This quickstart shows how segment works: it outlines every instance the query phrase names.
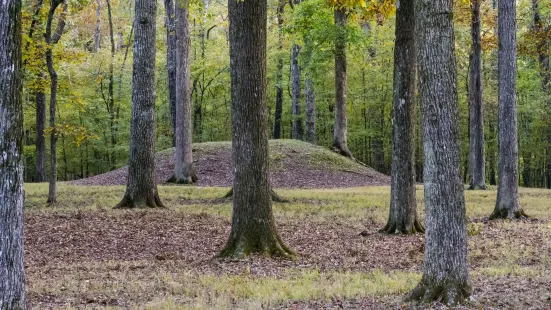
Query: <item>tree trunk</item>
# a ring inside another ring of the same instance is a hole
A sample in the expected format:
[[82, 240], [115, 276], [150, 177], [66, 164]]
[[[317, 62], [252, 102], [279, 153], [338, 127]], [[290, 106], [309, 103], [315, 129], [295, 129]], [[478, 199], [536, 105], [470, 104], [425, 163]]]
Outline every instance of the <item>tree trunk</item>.
[[526, 215], [520, 207], [518, 191], [519, 174], [518, 167], [517, 110], [516, 99], [516, 0], [499, 0], [498, 5], [498, 39], [499, 43], [498, 72], [498, 96], [499, 110], [498, 133], [498, 189], [496, 205], [489, 219], [504, 218], [518, 218]]
[[[41, 89], [35, 93], [36, 109], [36, 142], [35, 177], [35, 182], [45, 182], [47, 177], [46, 170], [46, 141], [45, 137], [46, 113], [46, 96], [43, 90]], [[45, 79], [45, 75], [43, 71], [36, 77], [42, 80]]]
[[339, 9], [335, 9], [334, 18], [336, 27], [335, 50], [335, 88], [336, 94], [335, 109], [335, 116], [333, 140], [333, 147], [341, 154], [348, 157], [353, 157], [347, 146], [347, 77], [346, 40], [346, 28], [347, 18], [345, 10], [341, 8]]
[[156, 184], [155, 157], [155, 93], [156, 17], [157, 1], [135, 0], [135, 40], [133, 50], [132, 103], [130, 139], [130, 151], [126, 192], [122, 200], [115, 208], [165, 207], [159, 198]]
[[311, 73], [307, 73], [305, 83], [306, 105], [306, 141], [312, 144], [317, 144], [316, 131], [316, 116], [315, 93], [313, 87], [313, 81], [312, 83]]
[[232, 158], [234, 169], [232, 229], [226, 246], [219, 255], [223, 257], [244, 257], [252, 253], [260, 253], [266, 255], [291, 256], [292, 252], [283, 243], [276, 229], [272, 209], [268, 170], [268, 114], [266, 102], [266, 91], [267, 81], [266, 76], [267, 0], [228, 0], [229, 12], [230, 66], [232, 107]]
[[301, 69], [298, 62], [298, 59], [301, 47], [297, 44], [293, 44], [291, 56], [291, 65], [292, 87], [292, 113], [293, 119], [292, 134], [292, 138], [298, 140], [303, 140], [303, 128], [301, 112], [300, 106], [301, 96]]
[[23, 190], [23, 167], [24, 163], [23, 148], [22, 72], [21, 31], [21, 1], [15, 0], [5, 0], [0, 3], [0, 64], [0, 84], [2, 88], [0, 95], [0, 247], [1, 251], [0, 260], [0, 309], [26, 309], [24, 262], [23, 233], [23, 203], [24, 199]]
[[96, 26], [94, 35], [93, 39], [93, 43], [94, 45], [92, 51], [96, 52], [100, 49], [101, 45], [101, 4], [100, 0], [96, 0]]
[[[495, 166], [496, 168], [495, 147], [496, 149], [495, 142], [494, 143], [493, 141], [489, 147], [488, 157], [489, 173], [489, 177], [488, 177], [490, 184], [494, 186], [497, 185]], [[494, 122], [490, 120], [488, 126], [489, 124], [489, 133], [491, 137], [495, 137], [495, 135], [496, 135]]]
[[471, 4], [472, 22], [471, 27], [472, 47], [472, 51], [470, 59], [469, 100], [469, 140], [470, 138], [469, 159], [470, 189], [477, 190], [486, 190], [485, 177], [485, 145], [483, 115], [483, 102], [482, 96], [483, 92], [482, 81], [482, 62], [481, 39], [480, 35], [481, 27], [480, 10], [481, 0], [472, 0]]
[[415, 100], [415, 54], [414, 27], [415, 23], [414, 8], [414, 0], [401, 0], [400, 5], [397, 9], [396, 16], [396, 22], [394, 58], [394, 73], [392, 127], [392, 168], [390, 213], [388, 222], [382, 231], [390, 234], [399, 233], [410, 234], [418, 232], [424, 232], [424, 228], [418, 219], [417, 212], [414, 161], [414, 126], [413, 119]]
[[279, 5], [277, 10], [278, 28], [278, 50], [280, 54], [278, 58], [277, 70], [276, 75], [277, 82], [276, 89], [276, 98], [274, 120], [274, 126], [273, 139], [281, 139], [281, 124], [283, 105], [283, 89], [282, 85], [283, 81], [283, 58], [281, 55], [283, 48], [283, 37], [284, 13], [284, 9], [286, 4], [286, 0], [280, 0]]
[[422, 280], [407, 298], [414, 300], [423, 300], [427, 302], [438, 300], [450, 305], [464, 302], [471, 294], [471, 290], [468, 269], [468, 246], [466, 228], [466, 212], [463, 187], [460, 170], [459, 127], [459, 116], [456, 74], [453, 0], [415, 0], [417, 56], [423, 129], [424, 168], [426, 221], [426, 237], [425, 256]]
[[50, 108], [49, 106], [51, 132], [50, 137], [50, 146], [51, 150], [50, 159], [50, 173], [48, 199], [47, 204], [56, 204], [57, 162], [57, 131], [55, 126], [57, 103], [57, 89], [58, 77], [54, 67], [52, 50], [53, 46], [58, 42], [63, 32], [68, 6], [66, 1], [62, 10], [55, 33], [52, 36], [52, 25], [55, 12], [58, 6], [62, 4], [64, 0], [52, 0], [48, 16], [46, 28], [45, 39], [47, 45], [46, 56], [46, 60], [51, 83], [50, 88]]
[[173, 132], [172, 141], [174, 147], [176, 144], [176, 46], [175, 23], [175, 7], [174, 0], [165, 0], [164, 3], [166, 12], [167, 44], [167, 71], [168, 79], [169, 101], [169, 105], [171, 118], [172, 132]]
[[189, 57], [190, 41], [188, 18], [188, 2], [185, 0], [177, 3], [175, 8], [176, 14], [176, 73], [176, 137], [175, 160], [175, 168], [172, 176], [169, 182], [188, 184], [194, 183], [197, 179], [193, 164], [192, 145], [191, 103], [190, 84], [190, 61]]
[[110, 133], [111, 137], [110, 156], [110, 170], [114, 170], [116, 167], [116, 155], [115, 150], [117, 142], [116, 134], [117, 130], [117, 124], [115, 103], [114, 96], [114, 73], [115, 51], [116, 51], [114, 35], [112, 16], [112, 12], [110, 0], [106, 0], [108, 15], [108, 20], [110, 37], [111, 49], [109, 72], [108, 99], [109, 110], [110, 116]]

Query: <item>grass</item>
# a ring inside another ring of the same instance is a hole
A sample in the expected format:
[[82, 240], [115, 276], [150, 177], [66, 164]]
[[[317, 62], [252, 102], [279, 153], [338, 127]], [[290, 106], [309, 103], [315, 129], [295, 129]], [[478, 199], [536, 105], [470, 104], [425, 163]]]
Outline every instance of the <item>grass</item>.
[[[381, 301], [384, 309], [388, 306], [396, 307], [404, 294], [414, 287], [420, 277], [419, 268], [391, 269], [353, 269], [300, 267], [300, 262], [289, 265], [277, 263], [279, 272], [263, 274], [251, 273], [249, 267], [256, 268], [265, 261], [255, 259], [240, 263], [237, 274], [232, 264], [216, 263], [217, 269], [204, 269], [200, 262], [191, 264], [180, 261], [91, 261], [68, 263], [62, 260], [28, 268], [30, 300], [55, 300], [50, 302], [34, 302], [34, 308], [64, 307], [80, 308], [88, 304], [95, 308], [188, 309], [244, 309], [277, 308], [294, 301], [305, 302], [364, 299]], [[487, 191], [466, 191], [471, 274], [479, 300], [466, 307], [481, 308], [532, 308], [525, 304], [526, 300], [538, 300], [534, 309], [547, 305], [541, 289], [551, 285], [551, 221], [550, 191], [539, 189], [520, 189], [521, 204], [537, 221], [508, 221], [486, 222], [482, 219], [490, 214], [494, 206], [496, 192], [494, 188]], [[363, 188], [297, 190], [278, 190], [278, 193], [291, 200], [288, 204], [274, 204], [274, 212], [278, 222], [305, 223], [316, 223], [322, 226], [337, 223], [374, 230], [383, 226], [388, 215], [389, 187], [368, 187]], [[78, 210], [82, 212], [106, 212], [110, 216], [116, 217], [122, 214], [112, 209], [124, 193], [124, 186], [94, 187], [75, 186], [60, 182], [58, 189], [58, 204], [53, 207], [46, 206], [47, 184], [25, 184], [25, 207], [27, 213], [50, 212], [73, 214]], [[160, 197], [171, 210], [185, 214], [203, 214], [227, 220], [231, 218], [231, 203], [218, 200], [229, 188], [204, 188], [177, 186], [159, 186]], [[535, 282], [534, 297], [524, 291], [520, 298], [513, 293]], [[423, 193], [420, 185], [417, 191], [419, 214], [423, 217]], [[422, 250], [411, 254], [413, 260], [420, 267], [423, 255]], [[512, 292], [511, 298], [502, 296], [494, 287], [505, 287]], [[374, 236], [376, 240], [388, 240], [395, 237]], [[419, 244], [421, 235], [409, 238]]]

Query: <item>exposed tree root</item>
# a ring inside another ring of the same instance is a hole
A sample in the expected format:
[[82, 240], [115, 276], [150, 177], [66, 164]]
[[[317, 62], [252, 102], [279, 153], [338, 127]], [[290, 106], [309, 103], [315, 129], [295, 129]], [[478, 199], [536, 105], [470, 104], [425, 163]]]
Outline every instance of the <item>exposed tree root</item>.
[[487, 188], [485, 184], [481, 185], [475, 185], [471, 184], [468, 189], [469, 190], [487, 190]]
[[[270, 190], [270, 193], [272, 201], [282, 203], [286, 203], [290, 202], [289, 200], [277, 194], [274, 190]], [[225, 199], [233, 197], [233, 188], [231, 188], [229, 192], [225, 195], [224, 194], [223, 199]]]
[[443, 303], [449, 306], [463, 303], [471, 296], [471, 288], [468, 284], [464, 284], [442, 283], [443, 284], [430, 283], [422, 279], [420, 283], [413, 289], [405, 299], [407, 301], [419, 301], [424, 303], [439, 302]]
[[196, 182], [197, 182], [197, 177], [195, 173], [193, 173], [189, 176], [184, 176], [182, 175], [177, 177], [176, 174], [173, 173], [173, 174], [170, 179], [167, 180], [168, 183], [183, 184], [192, 184]]
[[519, 210], [515, 212], [511, 212], [510, 210], [506, 209], [495, 209], [491, 215], [490, 214], [489, 220], [504, 219], [520, 219], [527, 218], [531, 217], [522, 209], [519, 209]]
[[351, 152], [346, 148], [344, 149], [339, 145], [334, 144], [333, 147], [333, 151], [341, 155], [349, 158], [354, 159], [354, 158]]
[[409, 234], [424, 233], [425, 231], [425, 227], [416, 219], [413, 224], [413, 225], [410, 226], [403, 223], [398, 224], [397, 222], [393, 220], [388, 222], [383, 228], [379, 230], [380, 233], [391, 234]]
[[277, 233], [271, 233], [271, 237], [266, 238], [266, 236], [253, 236], [249, 235], [248, 238], [244, 236], [238, 237], [234, 237], [229, 241], [227, 245], [220, 253], [218, 257], [223, 258], [238, 259], [242, 259], [252, 254], [259, 254], [268, 257], [281, 257], [291, 259], [293, 259], [297, 254], [285, 245]]
[[153, 199], [147, 199], [141, 203], [136, 203], [134, 199], [130, 198], [129, 194], [125, 194], [125, 195], [120, 203], [115, 206], [114, 209], [124, 209], [147, 208], [166, 208], [166, 207], [162, 202], [157, 194], [154, 195]]

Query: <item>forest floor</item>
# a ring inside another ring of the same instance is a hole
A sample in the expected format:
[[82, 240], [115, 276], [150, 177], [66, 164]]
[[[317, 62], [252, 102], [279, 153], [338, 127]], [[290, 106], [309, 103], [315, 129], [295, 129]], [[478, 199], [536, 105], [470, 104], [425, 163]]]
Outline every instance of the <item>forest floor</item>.
[[[270, 140], [269, 156], [271, 173], [270, 177], [272, 185], [276, 188], [331, 188], [382, 185], [390, 185], [390, 178], [353, 160], [344, 157], [326, 148], [295, 140]], [[195, 166], [199, 179], [196, 185], [201, 187], [224, 186], [231, 186], [232, 181], [231, 142], [209, 142], [193, 144], [193, 151]], [[114, 171], [72, 182], [76, 185], [126, 185], [127, 167], [123, 167]], [[174, 149], [169, 149], [156, 154], [157, 183], [163, 184], [170, 178], [174, 167]]]
[[[376, 233], [386, 222], [390, 192], [388, 186], [338, 189], [281, 189], [277, 192], [292, 201], [285, 204], [273, 204], [277, 225], [284, 241], [299, 254], [295, 260], [269, 259], [262, 257], [253, 257], [243, 261], [220, 260], [215, 257], [227, 240], [230, 228], [231, 202], [220, 198], [229, 188], [159, 186], [160, 196], [169, 209], [165, 210], [120, 211], [111, 209], [123, 195], [124, 186], [78, 186], [61, 182], [56, 207], [46, 207], [47, 184], [26, 184], [26, 213], [25, 242], [28, 297], [33, 309], [66, 308], [208, 309], [424, 309], [428, 306], [404, 305], [401, 298], [418, 283], [423, 256], [424, 237], [420, 235], [410, 236], [390, 236]], [[495, 188], [487, 191], [466, 191], [468, 219], [470, 270], [474, 289], [472, 302], [457, 309], [551, 309], [551, 190], [521, 189], [521, 204], [533, 218], [528, 220], [487, 222], [486, 217], [493, 209], [496, 193]], [[417, 192], [421, 216], [423, 212], [422, 186]], [[441, 309], [442, 305], [432, 304], [431, 309]]]

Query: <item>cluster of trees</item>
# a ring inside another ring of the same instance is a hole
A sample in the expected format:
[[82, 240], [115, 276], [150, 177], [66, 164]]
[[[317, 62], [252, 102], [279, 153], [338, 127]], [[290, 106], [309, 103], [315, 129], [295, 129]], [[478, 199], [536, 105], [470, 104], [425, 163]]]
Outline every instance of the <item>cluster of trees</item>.
[[[426, 231], [425, 261], [421, 283], [408, 295], [411, 300], [441, 300], [449, 304], [462, 303], [470, 294], [467, 253], [466, 215], [461, 167], [460, 122], [454, 5], [452, 0], [401, 0], [397, 5], [392, 96], [392, 180], [389, 222], [382, 230], [388, 233], [412, 233]], [[268, 141], [270, 128], [268, 104], [268, 2], [264, 0], [229, 0], [228, 5], [228, 26], [229, 59], [232, 153], [234, 172], [232, 228], [228, 242], [220, 256], [241, 258], [252, 253], [287, 256], [295, 254], [284, 243], [277, 232], [271, 206], [273, 194], [268, 179]], [[22, 45], [36, 53], [44, 53], [45, 66], [35, 65], [32, 72], [38, 81], [43, 80], [47, 69], [50, 83], [50, 128], [45, 130], [50, 136], [51, 159], [49, 202], [55, 202], [57, 139], [72, 135], [82, 143], [92, 139], [83, 125], [80, 129], [60, 126], [56, 121], [59, 111], [57, 104], [58, 76], [54, 63], [54, 48], [64, 33], [70, 6], [85, 7], [85, 3], [51, 0], [46, 21], [43, 46], [35, 43], [31, 49], [21, 38], [21, 0], [5, 0], [0, 5], [0, 80], [6, 89], [0, 96], [0, 220], [1, 224], [0, 287], [0, 308], [14, 309], [25, 308], [22, 237], [23, 203], [23, 67], [30, 66], [30, 58], [22, 56]], [[164, 207], [156, 189], [154, 159], [157, 136], [156, 115], [157, 1], [136, 0], [132, 15], [133, 53], [129, 148], [129, 171], [126, 192], [117, 208]], [[517, 218], [525, 215], [518, 202], [519, 162], [517, 124], [517, 5], [515, 0], [501, 0], [498, 4], [498, 140], [498, 191], [495, 209], [490, 218]], [[195, 178], [191, 148], [193, 118], [200, 117], [192, 109], [192, 88], [209, 88], [204, 80], [191, 82], [189, 2], [166, 0], [167, 24], [167, 97], [172, 108], [169, 122], [174, 127], [176, 152], [173, 182], [192, 183]], [[347, 21], [373, 15], [382, 23], [393, 7], [391, 2], [334, 1], [325, 4], [333, 14], [333, 45], [335, 95], [333, 131], [331, 137], [333, 148], [345, 156], [353, 156], [347, 144], [347, 43], [353, 36], [348, 33]], [[484, 189], [484, 140], [482, 105], [480, 1], [469, 2], [472, 22], [469, 84], [470, 174], [472, 188]], [[108, 63], [107, 94], [103, 92], [103, 76], [99, 84], [111, 125], [105, 132], [111, 144], [104, 155], [113, 166], [120, 129], [120, 103], [116, 103], [114, 92], [116, 46], [110, 1], [107, 1], [111, 46]], [[425, 186], [426, 228], [419, 223], [415, 204], [415, 144], [413, 140], [416, 90], [419, 95], [423, 153], [423, 178]], [[538, 66], [544, 92], [549, 90], [548, 28], [543, 27], [537, 1], [532, 1], [533, 23], [530, 34], [537, 43]], [[306, 74], [315, 73], [312, 63], [321, 42], [303, 32], [303, 41], [292, 45], [291, 75], [298, 75], [301, 70], [297, 57], [307, 53]], [[291, 128], [293, 138], [303, 138], [299, 100], [301, 80], [293, 79]], [[35, 7], [27, 42], [40, 22], [42, 0]], [[33, 90], [35, 101], [45, 103], [43, 86], [37, 85]], [[316, 122], [310, 116], [310, 139], [316, 140]], [[94, 40], [86, 47], [96, 51], [102, 44]], [[277, 62], [276, 78], [281, 78], [282, 64]], [[61, 10], [53, 33], [53, 21], [59, 6]], [[274, 133], [284, 127], [275, 121]], [[96, 16], [100, 16], [101, 4], [98, 0]], [[281, 2], [276, 12], [283, 14]], [[293, 2], [295, 9], [303, 5]], [[311, 80], [306, 86], [312, 91]]]

